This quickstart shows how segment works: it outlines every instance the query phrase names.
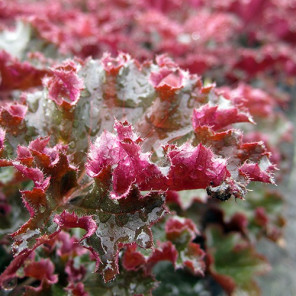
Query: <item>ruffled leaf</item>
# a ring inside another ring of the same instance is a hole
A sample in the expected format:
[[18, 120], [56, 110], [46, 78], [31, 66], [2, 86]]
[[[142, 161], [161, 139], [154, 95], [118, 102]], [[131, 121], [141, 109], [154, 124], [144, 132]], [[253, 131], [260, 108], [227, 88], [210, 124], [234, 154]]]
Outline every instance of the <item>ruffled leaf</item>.
[[52, 76], [44, 80], [44, 84], [48, 89], [49, 98], [55, 102], [59, 106], [68, 110], [77, 104], [80, 96], [80, 92], [83, 86], [82, 80], [78, 77], [77, 72], [77, 67], [73, 62], [69, 61], [63, 64], [63, 65], [52, 68]]
[[199, 109], [195, 109], [193, 113], [193, 128], [195, 129], [202, 126], [208, 126], [215, 131], [226, 127], [234, 123], [245, 122], [253, 122], [252, 118], [247, 114], [238, 110], [236, 107], [222, 108], [218, 108], [218, 106], [213, 106], [205, 105]]
[[136, 270], [143, 266], [146, 262], [144, 255], [137, 251], [137, 246], [136, 244], [132, 244], [127, 246], [123, 256], [122, 258], [122, 262], [123, 266], [126, 270]]
[[90, 237], [86, 240], [85, 246], [94, 254], [97, 259], [97, 266], [105, 281], [111, 281], [118, 273], [118, 253], [124, 244], [129, 244], [134, 243], [143, 248], [151, 248], [153, 244], [151, 229], [151, 225], [159, 220], [165, 212], [164, 201], [164, 196], [157, 193], [150, 193], [145, 196], [141, 196], [137, 188], [132, 188], [129, 193], [124, 199], [112, 200], [109, 195], [109, 188], [103, 187], [96, 185], [91, 194], [87, 196], [82, 200], [76, 202], [77, 206], [84, 209], [88, 212], [92, 213], [98, 227], [94, 235]]
[[[113, 187], [115, 192], [110, 194], [116, 198], [123, 198], [129, 191], [133, 183], [137, 184], [141, 190], [180, 190], [189, 189], [206, 188], [211, 181], [216, 184], [221, 183], [229, 174], [226, 168], [226, 160], [215, 158], [211, 150], [201, 145], [196, 147], [186, 144], [178, 148], [174, 146], [167, 146], [165, 150], [170, 150], [167, 154], [171, 165], [167, 167], [159, 167], [149, 161], [149, 154], [141, 152], [141, 139], [134, 134], [130, 125], [123, 123], [116, 122], [115, 126], [118, 135], [117, 138], [111, 133], [106, 132], [96, 140], [89, 153], [89, 160], [87, 164], [88, 172], [89, 176], [99, 179], [103, 178], [107, 171], [112, 171]], [[164, 172], [167, 171], [167, 176]]]
[[268, 158], [262, 158], [259, 164], [257, 162], [256, 164], [252, 163], [245, 163], [239, 168], [239, 172], [243, 175], [248, 179], [252, 181], [258, 181], [266, 183], [274, 183], [274, 182], [272, 174], [276, 168], [269, 162]]
[[[241, 225], [244, 220], [244, 227], [238, 227], [241, 229], [245, 228], [244, 234], [246, 234], [252, 239], [259, 238], [263, 236], [273, 241], [280, 243], [283, 236], [283, 232], [286, 221], [283, 215], [283, 206], [284, 208], [283, 198], [280, 193], [274, 190], [270, 191], [259, 187], [259, 183], [250, 187], [253, 189], [248, 195], [248, 197], [245, 202], [238, 202], [238, 204], [228, 204], [227, 207], [223, 205], [223, 210], [225, 214], [225, 220], [235, 221], [235, 225]], [[238, 215], [242, 217], [239, 220], [234, 217]]]
[[47, 73], [48, 75], [48, 71], [44, 69], [39, 69], [35, 67], [28, 62], [21, 62], [15, 58], [14, 58], [4, 51], [0, 51], [0, 68], [1, 78], [0, 91], [11, 91], [17, 89], [22, 90], [26, 90], [33, 87], [37, 87], [42, 85], [42, 80]]
[[121, 53], [115, 58], [111, 57], [110, 54], [104, 54], [103, 58], [101, 60], [105, 71], [109, 74], [115, 76], [117, 75], [119, 71], [130, 58], [127, 54]]
[[197, 236], [198, 232], [195, 225], [191, 220], [187, 218], [175, 217], [171, 217], [166, 223], [166, 236], [168, 240], [172, 242], [175, 246], [178, 252], [178, 256], [176, 264], [177, 268], [183, 267], [187, 267], [193, 274], [198, 275], [203, 275], [205, 268], [205, 261], [204, 263], [205, 252], [201, 249], [199, 245], [191, 241]]
[[158, 92], [160, 96], [163, 100], [169, 99], [176, 91], [182, 89], [180, 88], [184, 87], [183, 82], [183, 76], [180, 70], [175, 71], [171, 69], [163, 67], [159, 72], [152, 72], [150, 78], [151, 83]]
[[185, 144], [179, 148], [181, 149], [173, 149], [167, 153], [171, 163], [170, 169], [168, 173], [169, 183], [168, 189], [173, 190], [182, 190], [206, 188], [212, 181], [215, 184], [219, 184], [229, 176], [229, 173], [226, 166], [226, 160], [220, 158], [216, 158], [210, 149], [200, 144], [196, 147], [186, 144]]
[[83, 236], [81, 240], [88, 238], [94, 234], [96, 232], [97, 226], [94, 220], [89, 216], [85, 216], [78, 218], [78, 216], [73, 213], [71, 214], [65, 211], [63, 211], [63, 213], [54, 217], [54, 222], [61, 228], [59, 229], [76, 228], [81, 228], [86, 230], [86, 232], [84, 236]]
[[0, 124], [4, 127], [10, 129], [12, 129], [20, 125], [22, 122], [28, 109], [27, 106], [20, 104], [10, 104], [0, 108]]
[[270, 267], [264, 257], [256, 252], [253, 247], [246, 242], [243, 243], [239, 235], [230, 233], [225, 236], [222, 233], [220, 229], [216, 227], [212, 227], [207, 230], [207, 245], [208, 251], [211, 257], [210, 266], [210, 270], [212, 275], [215, 279], [225, 290], [228, 294], [240, 292], [249, 293], [254, 293], [254, 295], [259, 295], [258, 288], [254, 280], [255, 275], [258, 275], [269, 271]]
[[31, 277], [41, 281], [40, 285], [37, 287], [27, 287], [27, 289], [33, 290], [37, 292], [42, 290], [43, 286], [46, 285], [51, 285], [57, 283], [58, 279], [58, 277], [54, 272], [54, 266], [52, 262], [48, 259], [40, 259], [42, 260], [36, 262], [32, 262], [29, 264], [25, 266], [24, 271], [25, 276]]

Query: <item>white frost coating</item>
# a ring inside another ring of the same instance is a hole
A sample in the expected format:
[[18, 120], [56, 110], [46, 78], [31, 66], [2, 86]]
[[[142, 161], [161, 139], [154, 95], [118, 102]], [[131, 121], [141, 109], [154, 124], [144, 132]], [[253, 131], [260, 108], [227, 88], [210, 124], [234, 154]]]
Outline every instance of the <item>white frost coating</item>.
[[85, 76], [84, 80], [85, 86], [88, 91], [92, 93], [95, 91], [97, 96], [98, 95], [102, 95], [101, 87], [102, 83], [102, 82], [105, 78], [105, 72], [102, 65], [95, 60], [90, 60], [87, 65], [85, 72], [83, 73]]
[[32, 237], [41, 233], [40, 229], [35, 229], [37, 230], [29, 230], [24, 234], [22, 234], [15, 237], [16, 241], [21, 240], [22, 240], [22, 243], [19, 245], [18, 246], [14, 245], [12, 246], [18, 251], [16, 252], [17, 254], [19, 253], [29, 247], [28, 246], [27, 240]]
[[90, 117], [92, 128], [96, 127], [100, 125], [100, 118], [104, 118], [104, 112], [102, 109], [102, 99], [103, 95], [102, 86], [105, 79], [105, 72], [102, 65], [96, 60], [90, 60], [85, 68], [82, 68], [80, 76], [82, 76], [84, 81], [85, 86], [89, 93], [91, 97], [86, 99], [91, 102], [90, 107], [89, 114], [85, 115]]
[[160, 172], [161, 170], [162, 175], [167, 176], [168, 176], [168, 175], [170, 168], [171, 167], [159, 167]]
[[42, 91], [39, 91], [33, 94], [27, 94], [27, 102], [30, 112], [26, 115], [25, 119], [28, 125], [34, 127], [38, 130], [38, 134], [41, 136], [47, 136], [44, 131], [47, 130], [48, 126], [52, 120], [52, 116], [56, 111], [55, 103], [52, 101], [47, 99], [47, 91], [46, 90]]
[[137, 236], [137, 240], [142, 242], [141, 245], [143, 246], [147, 246], [150, 240], [150, 238], [148, 234], [142, 229], [140, 234]]
[[113, 215], [108, 221], [108, 223], [100, 223], [98, 228], [96, 231], [96, 235], [101, 238], [101, 245], [103, 249], [106, 254], [115, 255], [116, 251], [116, 243], [119, 239], [123, 237], [127, 237], [127, 241], [130, 242], [134, 241], [135, 237], [135, 233], [138, 228], [144, 226], [145, 224], [139, 217], [138, 213], [136, 213], [131, 221], [122, 227], [118, 228], [115, 221], [115, 217]]
[[129, 60], [125, 65], [125, 66], [120, 69], [118, 83], [120, 84], [120, 88], [118, 90], [118, 98], [123, 101], [125, 101], [126, 106], [137, 104], [135, 105], [141, 105], [144, 98], [148, 98], [153, 94], [154, 90], [153, 86], [151, 84], [147, 84], [148, 77], [146, 73], [141, 72], [132, 60]]
[[[267, 156], [263, 156], [259, 163], [259, 165], [260, 169], [264, 171], [268, 171], [268, 170], [272, 165], [270, 161]], [[274, 180], [271, 174], [270, 179], [273, 184], [274, 182]]]
[[2, 49], [6, 51], [13, 56], [19, 58], [21, 58], [28, 43], [30, 38], [31, 31], [30, 26], [29, 24], [25, 24], [22, 22], [18, 21], [16, 25], [15, 31], [7, 30], [2, 31], [0, 34], [0, 49]]
[[159, 216], [159, 211], [161, 211], [161, 209], [157, 207], [153, 209], [151, 213], [149, 213], [148, 218], [149, 223], [156, 221], [164, 214], [160, 215]]
[[107, 260], [107, 264], [105, 265], [104, 270], [108, 270], [108, 269], [112, 270], [113, 269], [112, 266], [112, 261], [111, 260]]
[[191, 89], [192, 83], [195, 83], [192, 81], [197, 81], [197, 78], [194, 78], [190, 77], [190, 73], [187, 71], [182, 70], [183, 79], [182, 80], [182, 88], [183, 90], [187, 90]]
[[[194, 270], [197, 272], [198, 270], [202, 271], [202, 269], [198, 260], [196, 257], [192, 258], [192, 259], [185, 254], [185, 251], [182, 251], [179, 253], [181, 258], [182, 258], [182, 262], [189, 260], [190, 260], [190, 261], [193, 265]], [[181, 264], [180, 264], [181, 266], [180, 267], [183, 265]]]
[[222, 96], [219, 96], [219, 109], [230, 109], [228, 108], [232, 107], [231, 101], [226, 99]]
[[261, 170], [266, 171], [271, 165], [271, 164], [268, 158], [266, 157], [268, 156], [263, 156], [261, 160], [260, 161], [259, 166]]
[[145, 224], [141, 219], [139, 216], [139, 213], [134, 213], [136, 214], [133, 214], [130, 220], [125, 224], [123, 228], [125, 229], [129, 229], [130, 230], [135, 231], [141, 227], [145, 225]]
[[[151, 213], [148, 214], [148, 221], [144, 222], [141, 218], [138, 212], [132, 214], [128, 214], [128, 221], [124, 226], [118, 227], [116, 223], [115, 215], [112, 215], [106, 223], [98, 223], [98, 227], [96, 231], [96, 235], [100, 238], [101, 242], [101, 247], [104, 253], [104, 258], [112, 261], [117, 252], [117, 243], [119, 240], [123, 242], [122, 238], [127, 243], [131, 243], [136, 241], [140, 241], [142, 246], [147, 246], [150, 240], [150, 236], [142, 228], [146, 226], [152, 222], [154, 222], [160, 218], [160, 214], [164, 210], [161, 208], [154, 208]], [[136, 232], [141, 228], [141, 232], [136, 236]]]

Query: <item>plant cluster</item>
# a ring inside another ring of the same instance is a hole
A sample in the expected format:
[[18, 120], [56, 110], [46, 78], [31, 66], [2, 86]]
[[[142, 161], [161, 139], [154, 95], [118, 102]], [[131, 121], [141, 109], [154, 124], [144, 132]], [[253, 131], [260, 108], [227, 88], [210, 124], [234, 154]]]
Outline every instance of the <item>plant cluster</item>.
[[288, 1], [210, 1], [134, 1], [123, 0], [105, 1], [60, 0], [56, 1], [0, 1], [0, 49], [0, 159], [0, 285], [5, 295], [223, 295], [223, 291], [230, 295], [261, 295], [254, 278], [270, 269], [268, 262], [255, 248], [255, 242], [262, 236], [279, 243], [285, 221], [282, 212], [282, 194], [272, 184], [281, 182], [290, 165], [289, 156], [283, 144], [291, 141], [291, 126], [281, 111], [287, 102], [285, 91], [293, 86], [292, 76], [295, 71], [293, 5]]

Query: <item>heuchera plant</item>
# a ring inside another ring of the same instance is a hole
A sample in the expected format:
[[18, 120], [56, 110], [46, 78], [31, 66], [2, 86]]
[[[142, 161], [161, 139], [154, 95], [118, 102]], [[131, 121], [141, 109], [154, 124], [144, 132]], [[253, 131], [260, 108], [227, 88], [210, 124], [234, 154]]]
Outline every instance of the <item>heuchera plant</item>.
[[[282, 211], [282, 195], [273, 185], [282, 181], [283, 175], [291, 166], [288, 153], [281, 145], [291, 141], [291, 126], [280, 111], [287, 101], [276, 81], [282, 81], [287, 89], [292, 85], [296, 58], [291, 46], [295, 43], [290, 5], [284, 1], [210, 1], [132, 1], [125, 0], [20, 2], [22, 1], [0, 1], [0, 49], [0, 118], [0, 285], [4, 295], [224, 295], [261, 295], [254, 278], [270, 269], [267, 259], [256, 251], [255, 243], [261, 236], [280, 243], [285, 222]], [[205, 82], [199, 76], [190, 73], [204, 74]], [[238, 84], [232, 87], [225, 86], [229, 82]], [[254, 9], [262, 12], [255, 18]], [[218, 88], [211, 80], [219, 82]]]
[[[230, 252], [236, 248], [237, 256], [250, 256], [254, 262], [254, 272], [266, 270], [266, 263], [246, 242], [238, 248], [239, 235], [227, 235], [227, 250], [212, 250], [221, 235], [221, 230], [207, 227], [208, 237], [206, 247], [194, 241], [196, 237], [201, 235], [193, 219], [169, 210], [167, 203], [174, 199], [179, 200], [178, 191], [203, 189], [212, 198], [226, 200], [232, 197], [245, 199], [248, 184], [254, 181], [273, 183], [274, 166], [270, 161], [270, 153], [262, 141], [244, 142], [242, 131], [234, 128], [235, 123], [255, 124], [247, 107], [233, 99], [224, 97], [212, 85], [204, 86], [199, 77], [181, 69], [165, 56], [159, 56], [155, 63], [147, 62], [140, 64], [125, 53], [113, 58], [107, 54], [100, 60], [73, 61], [68, 60], [51, 68], [42, 80], [44, 89], [25, 95], [17, 102], [6, 102], [1, 108], [1, 173], [7, 175], [2, 187], [5, 202], [17, 197], [19, 189], [22, 201], [29, 214], [28, 220], [11, 225], [14, 257], [0, 277], [1, 286], [8, 290], [12, 282], [19, 279], [25, 289], [25, 295], [50, 290], [54, 284], [69, 291], [74, 295], [85, 295], [88, 290], [82, 282], [90, 271], [97, 271], [96, 280], [103, 289], [111, 289], [116, 296], [116, 289], [124, 289], [127, 295], [148, 293], [154, 285], [153, 268], [160, 261], [171, 261], [176, 269], [184, 268], [196, 276], [203, 276], [207, 268], [217, 282], [224, 286], [223, 276], [227, 278], [225, 290], [232, 291], [235, 287], [235, 275], [222, 272], [217, 252]], [[67, 275], [67, 283], [58, 282], [58, 270]], [[7, 206], [5, 218], [11, 215]], [[85, 266], [91, 262], [95, 263], [92, 268]], [[240, 289], [244, 289], [245, 281], [241, 284]], [[242, 217], [241, 228], [245, 227]], [[235, 224], [234, 217], [230, 224]], [[209, 257], [206, 262], [206, 251]]]

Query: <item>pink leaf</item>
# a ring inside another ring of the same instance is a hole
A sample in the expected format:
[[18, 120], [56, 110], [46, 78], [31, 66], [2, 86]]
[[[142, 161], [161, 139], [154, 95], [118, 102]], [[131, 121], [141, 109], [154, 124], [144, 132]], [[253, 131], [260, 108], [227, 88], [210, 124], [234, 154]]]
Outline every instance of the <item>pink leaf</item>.
[[170, 170], [168, 174], [170, 185], [169, 189], [172, 190], [199, 189], [207, 187], [211, 181], [215, 184], [220, 184], [229, 174], [226, 165], [225, 159], [215, 158], [211, 150], [200, 144], [196, 147], [194, 147], [188, 144], [184, 144], [180, 149], [172, 150], [168, 154], [171, 164]]
[[44, 178], [44, 174], [43, 173], [40, 169], [36, 168], [30, 168], [23, 165], [18, 162], [13, 162], [13, 166], [25, 177], [32, 180], [34, 182], [35, 188], [38, 188], [43, 190], [44, 191], [48, 188], [50, 180], [50, 177]]
[[198, 275], [204, 275], [205, 264], [203, 260], [205, 253], [200, 247], [198, 244], [191, 242], [188, 245], [187, 249], [183, 252], [181, 254], [183, 265], [190, 269], [193, 274]]
[[264, 207], [257, 207], [255, 211], [255, 218], [254, 216], [255, 223], [262, 227], [266, 227], [269, 221], [269, 220], [268, 216]]
[[251, 181], [257, 181], [267, 183], [274, 183], [274, 182], [272, 174], [275, 168], [274, 167], [268, 160], [269, 159], [265, 158], [261, 160], [260, 164], [256, 163], [244, 163], [239, 169], [240, 174], [241, 174]]
[[80, 92], [83, 87], [82, 79], [78, 78], [76, 65], [72, 61], [68, 61], [63, 64], [59, 66], [52, 68], [52, 76], [44, 80], [44, 84], [48, 89], [49, 94], [49, 98], [55, 102], [58, 105], [67, 110], [71, 108], [76, 105], [80, 97]]
[[35, 212], [47, 206], [46, 194], [45, 193], [46, 188], [39, 188], [35, 187], [30, 191], [21, 191], [22, 197], [24, 204], [28, 210], [30, 214], [31, 218], [32, 217], [37, 213]]
[[122, 260], [123, 267], [127, 270], [137, 270], [138, 268], [146, 263], [146, 259], [145, 259], [144, 255], [137, 251], [137, 245], [135, 244], [131, 244], [126, 247], [126, 251], [124, 253]]
[[206, 105], [198, 109], [195, 109], [193, 113], [193, 125], [194, 129], [201, 126], [209, 126], [214, 130], [218, 130], [226, 127], [231, 124], [241, 122], [253, 122], [252, 118], [247, 114], [239, 111], [236, 107], [223, 108], [218, 108], [218, 106], [212, 106]]
[[40, 261], [31, 263], [24, 268], [24, 272], [26, 276], [32, 277], [43, 282], [43, 281], [48, 283], [49, 284], [53, 284], [57, 283], [58, 279], [58, 276], [54, 274], [54, 266], [52, 262], [48, 259], [41, 259]]
[[16, 278], [16, 273], [19, 268], [23, 265], [25, 261], [33, 251], [27, 249], [25, 250], [14, 258], [6, 268], [0, 276], [0, 287], [1, 287], [5, 288], [2, 286], [6, 283], [5, 282]]
[[47, 147], [51, 137], [41, 138], [41, 137], [32, 141], [29, 145], [29, 149], [31, 153], [34, 157], [36, 163], [40, 167], [48, 174], [52, 176], [56, 180], [60, 179], [68, 172], [77, 170], [77, 168], [70, 163], [69, 157], [67, 154], [68, 145], [64, 145], [58, 144], [53, 147]]
[[25, 90], [33, 87], [42, 86], [42, 78], [49, 72], [46, 70], [40, 70], [35, 67], [27, 62], [21, 62], [10, 55], [4, 51], [0, 51], [0, 68], [1, 78], [0, 91], [10, 91], [16, 89]]
[[88, 296], [89, 294], [89, 293], [85, 291], [84, 284], [81, 282], [77, 283], [71, 283], [65, 288], [66, 290], [67, 291], [71, 293], [71, 295], [80, 296]]
[[78, 240], [75, 236], [70, 237], [70, 234], [66, 232], [62, 231], [58, 233], [56, 241], [57, 242], [59, 243], [59, 246], [56, 251], [58, 256], [65, 257], [70, 257], [76, 255], [74, 254], [80, 255], [84, 254], [86, 251], [82, 246], [78, 244]]
[[24, 118], [28, 108], [25, 106], [21, 104], [16, 103], [14, 104], [9, 104], [0, 108], [0, 124], [6, 128], [10, 130], [12, 130], [19, 127], [19, 126], [22, 122]]
[[81, 264], [79, 268], [77, 268], [74, 266], [74, 262], [73, 260], [69, 260], [66, 265], [65, 270], [68, 276], [68, 281], [73, 283], [74, 282], [81, 281], [85, 275], [86, 271], [86, 268], [82, 265]]
[[92, 177], [99, 178], [108, 168], [115, 167], [113, 170], [113, 186], [114, 192], [110, 195], [115, 198], [120, 198], [125, 196], [130, 190], [132, 184], [137, 183], [142, 190], [150, 190], [152, 186], [162, 188], [166, 178], [161, 173], [157, 166], [153, 164], [149, 161], [149, 155], [141, 152], [141, 147], [137, 144], [142, 141], [135, 136], [130, 125], [126, 123], [115, 122], [115, 128], [118, 134], [117, 138], [112, 134], [108, 132], [104, 132], [95, 142], [91, 147], [89, 154], [89, 160], [87, 166], [87, 172]]
[[101, 61], [103, 65], [105, 71], [109, 74], [113, 76], [115, 76], [117, 75], [119, 71], [130, 58], [127, 54], [121, 53], [115, 58], [112, 58], [110, 54], [105, 53]]
[[159, 72], [152, 72], [150, 78], [150, 80], [155, 89], [159, 92], [160, 96], [162, 99], [166, 99], [173, 95], [176, 91], [182, 88], [183, 88], [183, 75], [181, 71], [182, 70], [176, 69], [178, 70], [173, 70], [166, 68], [161, 68]]
[[34, 160], [34, 157], [33, 157], [31, 152], [30, 149], [24, 146], [18, 146], [17, 149], [17, 160], [21, 162], [20, 163], [26, 166], [31, 166]]
[[54, 217], [54, 222], [58, 224], [61, 229], [66, 228], [81, 228], [86, 230], [86, 233], [81, 240], [83, 240], [93, 235], [95, 232], [97, 228], [96, 222], [93, 220], [91, 216], [84, 216], [80, 218], [74, 213], [69, 213], [65, 211], [63, 211], [63, 213]]
[[193, 240], [199, 232], [198, 231], [195, 225], [192, 220], [185, 218], [175, 217], [171, 217], [166, 223], [165, 229], [167, 238], [172, 241], [176, 240], [177, 239], [182, 236], [184, 232], [186, 232], [190, 234], [190, 240]]
[[[120, 123], [116, 121], [114, 126], [117, 131], [117, 137], [108, 132], [104, 132], [95, 142], [91, 147], [89, 154], [89, 159], [87, 165], [87, 172], [90, 176], [98, 179], [103, 176], [106, 177], [106, 170], [111, 173], [113, 182], [113, 191], [110, 197], [117, 198], [124, 198], [133, 184], [138, 184], [140, 190], [178, 190], [206, 188], [211, 181], [215, 184], [221, 183], [229, 174], [226, 168], [226, 160], [215, 158], [211, 150], [201, 145], [194, 147], [189, 144], [185, 144], [179, 148], [172, 146], [168, 146], [171, 150], [168, 154], [170, 166], [161, 168], [149, 161], [150, 155], [141, 151], [141, 139], [137, 137], [128, 123]], [[167, 175], [163, 173], [166, 169]]]
[[275, 107], [275, 99], [267, 93], [260, 89], [253, 88], [241, 82], [238, 87], [234, 89], [232, 89], [225, 87], [221, 88], [222, 95], [232, 100], [235, 105], [246, 108], [252, 116], [257, 116], [265, 118], [267, 116], [271, 116]]
[[175, 246], [169, 241], [165, 241], [167, 242], [159, 243], [157, 248], [154, 250], [152, 254], [147, 261], [146, 265], [145, 266], [146, 271], [149, 275], [151, 273], [152, 269], [158, 262], [163, 261], [169, 261], [175, 266], [178, 257], [178, 253]]

